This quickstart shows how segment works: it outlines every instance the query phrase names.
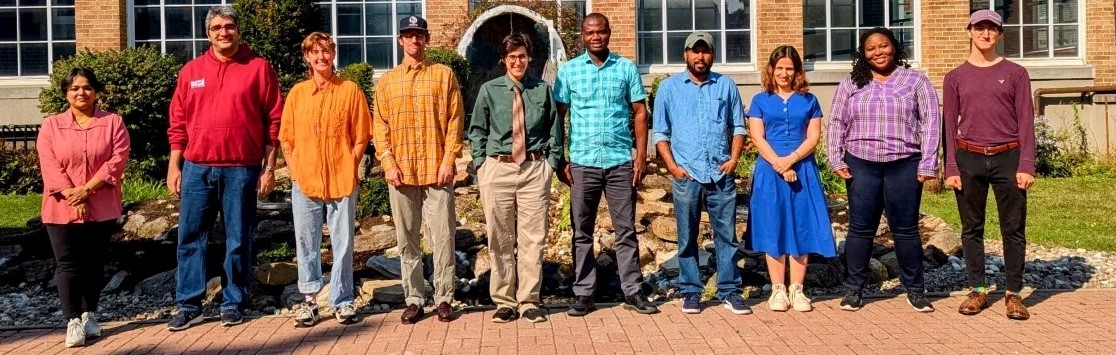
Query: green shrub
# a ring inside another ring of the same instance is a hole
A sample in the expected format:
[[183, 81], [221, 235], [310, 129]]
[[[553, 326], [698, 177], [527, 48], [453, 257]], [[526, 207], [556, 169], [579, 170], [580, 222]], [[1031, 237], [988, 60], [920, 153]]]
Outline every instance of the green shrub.
[[1074, 134], [1064, 131], [1057, 131], [1049, 125], [1046, 118], [1041, 116], [1036, 121], [1036, 174], [1045, 177], [1068, 177], [1073, 175], [1075, 167], [1087, 163], [1090, 159], [1086, 146], [1085, 133], [1078, 116], [1078, 107], [1073, 104], [1074, 116]]
[[443, 64], [451, 68], [455, 75], [463, 96], [468, 92], [471, 73], [471, 65], [466, 59], [455, 51], [448, 49], [447, 48], [427, 48], [426, 53], [427, 59], [433, 62]]
[[170, 149], [167, 137], [169, 103], [174, 91], [179, 71], [182, 65], [174, 55], [160, 53], [157, 49], [145, 47], [97, 52], [83, 51], [74, 56], [57, 61], [53, 65], [54, 70], [50, 77], [50, 85], [40, 91], [40, 111], [50, 114], [61, 112], [69, 108], [64, 93], [59, 90], [62, 80], [75, 67], [90, 68], [105, 85], [105, 90], [99, 94], [98, 107], [123, 117], [129, 131], [131, 142], [131, 160], [136, 161], [155, 159], [151, 164], [159, 166], [151, 170], [162, 172], [144, 177], [156, 179], [165, 178], [165, 161]]
[[146, 180], [138, 179], [125, 179], [122, 188], [122, 198], [124, 202], [140, 202], [164, 198], [170, 195], [170, 192], [163, 181], [159, 180]]
[[283, 241], [261, 249], [256, 255], [255, 262], [260, 265], [276, 262], [288, 262], [294, 260], [296, 255], [296, 247], [293, 246], [291, 242], [287, 242]]
[[815, 155], [820, 176], [824, 191], [826, 195], [845, 194], [846, 190], [845, 180], [831, 171], [832, 168], [829, 164], [824, 142], [820, 142], [815, 149]]
[[371, 177], [361, 181], [359, 189], [359, 197], [357, 203], [357, 219], [372, 216], [391, 215], [388, 193], [388, 186], [385, 179], [381, 176]]
[[367, 63], [353, 63], [341, 69], [338, 74], [342, 78], [352, 81], [358, 85], [364, 93], [368, 102], [370, 109], [373, 105], [374, 85], [374, 69], [372, 65]]
[[14, 194], [19, 195], [38, 193], [43, 192], [43, 184], [36, 150], [30, 149], [13, 149], [0, 147], [0, 195]]
[[302, 40], [313, 31], [323, 30], [322, 20], [323, 16], [320, 7], [311, 0], [237, 0], [233, 6], [237, 13], [242, 41], [248, 44], [256, 54], [268, 60], [278, 74], [284, 94], [298, 82], [306, 78], [308, 70], [302, 55], [301, 46]]

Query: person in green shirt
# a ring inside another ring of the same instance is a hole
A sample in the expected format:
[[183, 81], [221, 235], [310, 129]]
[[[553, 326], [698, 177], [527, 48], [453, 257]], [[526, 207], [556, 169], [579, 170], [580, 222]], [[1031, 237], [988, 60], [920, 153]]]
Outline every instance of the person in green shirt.
[[468, 128], [473, 163], [476, 168], [486, 224], [492, 266], [490, 278], [490, 295], [498, 307], [491, 321], [498, 323], [510, 322], [521, 316], [531, 322], [545, 322], [547, 317], [539, 307], [540, 299], [542, 256], [548, 224], [548, 209], [551, 175], [558, 166], [562, 154], [563, 126], [557, 116], [550, 86], [538, 78], [526, 75], [530, 63], [531, 44], [529, 38], [521, 33], [513, 33], [504, 38], [500, 46], [501, 60], [508, 74], [486, 82], [479, 90]]

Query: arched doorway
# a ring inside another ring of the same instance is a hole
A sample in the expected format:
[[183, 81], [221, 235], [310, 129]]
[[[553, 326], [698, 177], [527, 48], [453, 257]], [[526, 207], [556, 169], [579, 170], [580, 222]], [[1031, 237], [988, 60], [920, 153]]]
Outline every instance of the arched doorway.
[[561, 38], [552, 21], [529, 9], [513, 5], [502, 5], [484, 12], [470, 25], [460, 40], [456, 49], [471, 65], [470, 89], [465, 95], [466, 112], [470, 112], [476, 98], [477, 92], [482, 84], [492, 79], [505, 75], [505, 70], [500, 62], [500, 45], [504, 37], [514, 32], [526, 33], [531, 37], [533, 47], [528, 74], [552, 82], [559, 64], [566, 60], [565, 48]]

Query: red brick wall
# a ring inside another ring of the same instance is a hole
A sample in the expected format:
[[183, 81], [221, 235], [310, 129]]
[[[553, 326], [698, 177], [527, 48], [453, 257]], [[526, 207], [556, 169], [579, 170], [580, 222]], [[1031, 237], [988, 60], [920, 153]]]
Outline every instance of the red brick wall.
[[756, 2], [756, 7], [752, 12], [756, 14], [755, 23], [753, 27], [756, 31], [756, 52], [754, 56], [757, 70], [761, 70], [765, 66], [771, 52], [780, 45], [792, 45], [804, 55], [803, 25], [803, 6], [801, 0], [761, 0]]
[[936, 87], [941, 87], [945, 74], [963, 62], [970, 53], [969, 39], [965, 31], [969, 15], [969, 1], [932, 1], [922, 0], [921, 5], [921, 31], [920, 44], [921, 56], [920, 60], [922, 68], [926, 69], [929, 77]]
[[127, 6], [125, 0], [76, 0], [75, 5], [76, 47], [80, 50], [84, 48], [95, 51], [114, 49], [124, 49], [127, 45]]
[[1086, 10], [1085, 14], [1086, 50], [1085, 55], [1087, 63], [1093, 65], [1095, 69], [1095, 85], [1116, 85], [1116, 2], [1109, 0], [1086, 0]]
[[426, 0], [426, 17], [431, 35], [431, 46], [446, 47], [454, 50], [458, 40], [457, 36], [461, 35], [470, 24], [464, 21], [469, 9], [469, 4], [468, 0]]
[[638, 62], [636, 47], [636, 2], [633, 0], [594, 0], [591, 5], [592, 7], [591, 12], [598, 12], [608, 17], [612, 32], [609, 47], [611, 51], [630, 59]]

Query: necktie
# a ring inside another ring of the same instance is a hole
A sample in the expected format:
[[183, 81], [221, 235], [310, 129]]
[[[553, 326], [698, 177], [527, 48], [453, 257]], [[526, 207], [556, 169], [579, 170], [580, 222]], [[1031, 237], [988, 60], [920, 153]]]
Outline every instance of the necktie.
[[512, 155], [513, 161], [521, 165], [526, 159], [525, 119], [524, 112], [523, 101], [520, 89], [517, 85], [514, 89], [514, 100], [512, 110]]

